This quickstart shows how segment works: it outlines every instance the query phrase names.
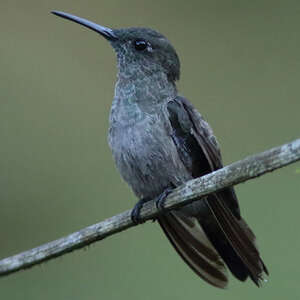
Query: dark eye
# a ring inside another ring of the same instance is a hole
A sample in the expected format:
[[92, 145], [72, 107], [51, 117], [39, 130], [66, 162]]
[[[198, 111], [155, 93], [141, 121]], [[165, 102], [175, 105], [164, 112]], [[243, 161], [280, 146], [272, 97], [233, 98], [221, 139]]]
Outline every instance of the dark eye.
[[146, 41], [141, 39], [138, 39], [134, 41], [134, 46], [136, 50], [141, 51], [145, 50], [147, 47], [148, 46]]

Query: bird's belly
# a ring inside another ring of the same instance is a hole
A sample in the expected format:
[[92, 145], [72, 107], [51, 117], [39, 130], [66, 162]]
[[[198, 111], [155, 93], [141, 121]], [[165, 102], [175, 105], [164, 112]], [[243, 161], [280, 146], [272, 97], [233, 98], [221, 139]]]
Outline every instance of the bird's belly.
[[177, 186], [191, 178], [189, 174], [179, 158], [178, 153], [171, 137], [167, 132], [162, 121], [158, 119], [147, 119], [139, 123], [133, 125], [121, 130], [111, 128], [110, 140], [110, 144], [116, 164], [123, 178], [131, 187], [136, 195], [140, 198], [153, 198], [159, 195], [167, 188], [173, 186]]

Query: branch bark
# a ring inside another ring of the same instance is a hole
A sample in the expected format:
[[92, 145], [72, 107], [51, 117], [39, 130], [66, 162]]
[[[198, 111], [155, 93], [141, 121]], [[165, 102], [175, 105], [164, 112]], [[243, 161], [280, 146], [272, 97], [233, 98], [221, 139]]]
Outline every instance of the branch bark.
[[[254, 178], [300, 160], [300, 138], [290, 143], [279, 146], [258, 154], [253, 155], [225, 167], [207, 175], [187, 182], [173, 191], [166, 199], [165, 204], [165, 208], [169, 210], [183, 206], [199, 198], [220, 190], [226, 187], [238, 184]], [[72, 251], [83, 247], [129, 228], [135, 226], [130, 218], [131, 210], [127, 211], [64, 237], [24, 252], [1, 260], [0, 263], [0, 276], [4, 276], [17, 271], [28, 268]], [[154, 218], [160, 213], [156, 207], [155, 200], [146, 203], [141, 211], [141, 216], [144, 221]]]

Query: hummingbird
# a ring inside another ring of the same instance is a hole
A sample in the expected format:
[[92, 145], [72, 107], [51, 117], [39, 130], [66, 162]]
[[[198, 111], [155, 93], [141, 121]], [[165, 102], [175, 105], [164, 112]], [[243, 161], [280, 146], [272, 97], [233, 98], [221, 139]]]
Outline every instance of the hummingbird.
[[[98, 33], [108, 41], [116, 53], [118, 70], [115, 92], [110, 113], [108, 140], [116, 165], [122, 177], [129, 185], [139, 200], [132, 211], [132, 220], [136, 223], [140, 223], [140, 211], [144, 203], [152, 199], [157, 199], [156, 205], [163, 210], [164, 201], [169, 193], [175, 188], [194, 178], [200, 177], [223, 167], [219, 145], [210, 126], [192, 104], [177, 92], [176, 82], [180, 76], [180, 61], [175, 49], [166, 37], [153, 29], [132, 27], [133, 28], [112, 29], [64, 12], [52, 11], [53, 14], [80, 24]], [[176, 210], [165, 211], [156, 218], [169, 241], [187, 265], [200, 277], [215, 287], [224, 288], [228, 285], [228, 269], [238, 280], [245, 281], [248, 277], [259, 287], [268, 271], [255, 244], [255, 235], [242, 217], [234, 187], [228, 187]]]

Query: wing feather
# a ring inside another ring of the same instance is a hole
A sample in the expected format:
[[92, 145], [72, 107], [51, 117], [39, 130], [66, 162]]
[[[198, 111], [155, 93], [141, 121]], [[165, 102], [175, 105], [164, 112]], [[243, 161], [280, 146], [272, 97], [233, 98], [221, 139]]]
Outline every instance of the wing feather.
[[[263, 273], [269, 274], [255, 245], [255, 237], [252, 231], [241, 217], [238, 202], [233, 188], [227, 188], [208, 197], [205, 201], [201, 212], [194, 216], [184, 214], [183, 210], [160, 217], [159, 222], [167, 236], [179, 254], [196, 273], [208, 282], [219, 287], [226, 287], [227, 281], [223, 260], [237, 278], [243, 281], [249, 276], [259, 286]], [[167, 106], [172, 132], [171, 136], [176, 146], [180, 158], [193, 177], [198, 177], [211, 172], [222, 167], [222, 160], [218, 144], [209, 125], [204, 120], [197, 110], [183, 97], [179, 97], [168, 102]]]

